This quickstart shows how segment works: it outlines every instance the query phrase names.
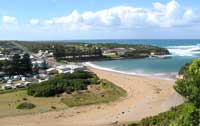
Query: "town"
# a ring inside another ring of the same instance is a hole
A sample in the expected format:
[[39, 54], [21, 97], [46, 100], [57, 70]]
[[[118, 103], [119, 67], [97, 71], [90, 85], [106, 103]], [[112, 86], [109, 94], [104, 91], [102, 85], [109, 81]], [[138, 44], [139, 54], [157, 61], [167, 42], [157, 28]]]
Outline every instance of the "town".
[[139, 45], [107, 44], [96, 44], [78, 43], [72, 44], [74, 43], [53, 42], [55, 43], [49, 42], [22, 42], [9, 41], [7, 42], [1, 42], [0, 49], [0, 82], [2, 90], [7, 90], [21, 88], [26, 88], [28, 85], [40, 83], [48, 80], [52, 77], [58, 74], [65, 73], [72, 73], [76, 70], [86, 70], [86, 67], [79, 62], [94, 60], [111, 59], [130, 58], [139, 58], [150, 57], [165, 54], [169, 54], [167, 50], [160, 48], [152, 46]]
[[[0, 47], [0, 85], [2, 90], [8, 90], [22, 88], [26, 88], [28, 85], [33, 84], [41, 83], [48, 80], [52, 77], [58, 74], [67, 73], [72, 73], [76, 70], [83, 70], [87, 69], [82, 65], [78, 64], [65, 64], [53, 63], [47, 60], [53, 58], [53, 52], [48, 52], [48, 50], [43, 51], [39, 49], [38, 53], [32, 53], [31, 55], [17, 48], [3, 48], [4, 44], [3, 43]], [[5, 43], [7, 44], [11, 44], [9, 43]], [[14, 45], [9, 45], [12, 46]]]

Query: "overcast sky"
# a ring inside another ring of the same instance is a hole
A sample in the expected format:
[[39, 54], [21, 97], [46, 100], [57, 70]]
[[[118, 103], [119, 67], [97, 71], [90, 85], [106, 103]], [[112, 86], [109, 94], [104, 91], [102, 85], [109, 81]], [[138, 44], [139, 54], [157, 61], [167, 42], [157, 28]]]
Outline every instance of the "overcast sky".
[[0, 0], [0, 40], [9, 40], [13, 39], [18, 40], [56, 40], [79, 39], [200, 39], [200, 0]]

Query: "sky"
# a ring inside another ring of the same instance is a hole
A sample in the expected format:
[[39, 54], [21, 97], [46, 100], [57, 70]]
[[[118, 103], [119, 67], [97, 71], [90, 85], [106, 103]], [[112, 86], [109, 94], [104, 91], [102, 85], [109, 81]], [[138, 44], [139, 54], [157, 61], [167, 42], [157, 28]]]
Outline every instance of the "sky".
[[0, 40], [52, 40], [95, 39], [200, 39], [200, 0], [0, 0]]

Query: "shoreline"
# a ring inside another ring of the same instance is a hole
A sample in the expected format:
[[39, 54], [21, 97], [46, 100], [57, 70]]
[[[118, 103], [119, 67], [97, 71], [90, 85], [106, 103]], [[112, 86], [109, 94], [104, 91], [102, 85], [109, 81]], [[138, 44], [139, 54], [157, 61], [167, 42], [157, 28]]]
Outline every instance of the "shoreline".
[[156, 78], [160, 79], [169, 80], [176, 81], [176, 75], [179, 73], [173, 73], [170, 75], [166, 73], [150, 74], [140, 73], [128, 72], [116, 70], [110, 68], [102, 67], [92, 63], [93, 62], [85, 62], [81, 63], [81, 64], [87, 67], [96, 69], [103, 70], [105, 71], [118, 73], [123, 74], [136, 76], [145, 77], [153, 78], [157, 79]]
[[85, 106], [71, 108], [59, 111], [55, 111], [44, 113], [40, 113], [32, 115], [26, 115], [11, 117], [0, 118], [0, 123], [5, 126], [28, 126], [26, 125], [35, 126], [80, 126], [111, 126], [117, 123], [126, 124], [133, 121], [137, 121], [149, 116], [157, 115], [159, 113], [164, 112], [168, 110], [173, 106], [179, 105], [183, 103], [183, 98], [173, 89], [174, 81], [170, 80], [166, 80], [157, 78], [152, 78], [140, 76], [130, 75], [102, 70], [97, 69], [93, 68], [88, 69], [97, 74], [101, 79], [106, 79], [127, 91], [127, 96], [117, 101], [106, 104], [100, 104]]

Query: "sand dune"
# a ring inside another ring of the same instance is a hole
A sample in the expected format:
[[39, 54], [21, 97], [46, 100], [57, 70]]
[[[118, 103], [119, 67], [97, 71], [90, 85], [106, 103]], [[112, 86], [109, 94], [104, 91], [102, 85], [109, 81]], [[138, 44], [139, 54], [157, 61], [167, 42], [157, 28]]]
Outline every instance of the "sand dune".
[[178, 105], [182, 103], [183, 101], [182, 97], [175, 92], [173, 88], [174, 81], [168, 80], [164, 80], [155, 78], [151, 78], [136, 76], [122, 74], [105, 71], [92, 68], [90, 69], [97, 74], [101, 78], [106, 79], [125, 89], [128, 93], [127, 97], [115, 102], [107, 104], [95, 105], [79, 107], [76, 107], [65, 110], [54, 112], [40, 113], [42, 114], [27, 115], [12, 117], [0, 118], [0, 124], [3, 126], [101, 126], [105, 125], [105, 126], [114, 124], [119, 123], [126, 123], [132, 121], [136, 121], [148, 116], [153, 115], [166, 111], [170, 109], [170, 107]]

